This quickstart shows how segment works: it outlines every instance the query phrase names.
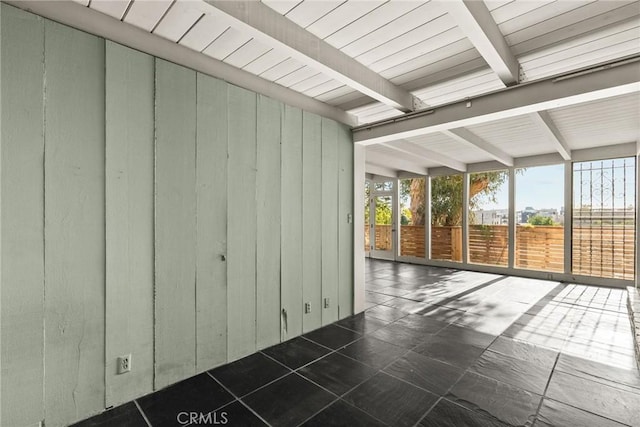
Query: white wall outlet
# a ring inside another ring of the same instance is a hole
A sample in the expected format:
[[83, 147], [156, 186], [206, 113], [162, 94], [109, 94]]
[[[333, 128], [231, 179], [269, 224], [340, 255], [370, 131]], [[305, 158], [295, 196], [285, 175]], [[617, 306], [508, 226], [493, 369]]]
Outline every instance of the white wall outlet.
[[127, 354], [129, 355], [124, 355], [117, 358], [117, 373], [119, 374], [123, 374], [131, 371], [131, 354]]
[[308, 302], [307, 301], [304, 305], [304, 310], [306, 315], [307, 314], [311, 313], [311, 304]]
[[324, 298], [324, 307], [325, 309], [330, 307], [330, 298]]

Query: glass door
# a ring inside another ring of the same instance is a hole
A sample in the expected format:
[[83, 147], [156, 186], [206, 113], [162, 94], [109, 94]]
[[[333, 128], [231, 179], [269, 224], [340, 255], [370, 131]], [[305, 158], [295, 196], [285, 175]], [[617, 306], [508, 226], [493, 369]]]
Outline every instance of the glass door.
[[394, 260], [395, 254], [396, 237], [395, 220], [395, 198], [393, 194], [393, 182], [386, 182], [384, 183], [375, 183], [371, 196], [370, 211], [373, 215], [370, 219], [370, 256], [374, 258]]

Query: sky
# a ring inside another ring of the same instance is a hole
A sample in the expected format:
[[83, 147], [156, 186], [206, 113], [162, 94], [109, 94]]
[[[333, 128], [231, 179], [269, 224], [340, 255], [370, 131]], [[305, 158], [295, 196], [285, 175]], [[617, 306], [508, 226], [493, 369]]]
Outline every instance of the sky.
[[[564, 204], [563, 190], [564, 174], [564, 165], [552, 165], [525, 169], [523, 172], [516, 175], [516, 211], [522, 210], [529, 206], [535, 209], [550, 208], [560, 209]], [[497, 203], [483, 203], [482, 209], [487, 210], [508, 208], [508, 184], [506, 181], [496, 195], [496, 199]]]
[[[559, 211], [564, 205], [563, 187], [564, 177], [564, 165], [552, 165], [550, 166], [528, 168], [516, 175], [516, 211], [522, 210], [529, 206], [535, 209], [554, 208]], [[633, 199], [635, 181], [634, 170], [630, 162], [627, 167], [627, 180], [623, 182], [622, 159], [593, 162], [593, 167], [598, 168], [604, 166], [608, 175], [613, 173], [609, 168], [612, 163], [616, 166], [615, 175], [615, 200], [611, 199], [610, 185], [605, 184], [607, 189], [604, 193], [606, 197], [604, 203], [605, 207], [623, 207], [622, 197], [625, 191], [627, 195], [627, 205], [635, 203]], [[506, 181], [496, 195], [496, 203], [483, 202], [482, 209], [487, 210], [508, 208], [508, 185]], [[585, 183], [593, 178], [598, 188], [599, 174], [590, 175], [585, 173], [584, 177]], [[586, 183], [583, 191], [587, 194], [590, 188]], [[583, 162], [585, 168], [590, 167], [590, 162]], [[580, 191], [578, 186], [575, 191]]]

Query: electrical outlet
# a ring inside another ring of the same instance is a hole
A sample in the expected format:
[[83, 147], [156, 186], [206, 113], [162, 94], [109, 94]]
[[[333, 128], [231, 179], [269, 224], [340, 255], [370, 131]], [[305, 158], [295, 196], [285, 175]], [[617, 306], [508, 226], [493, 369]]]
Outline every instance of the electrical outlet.
[[311, 304], [308, 302], [307, 301], [304, 305], [304, 308], [305, 314], [311, 313]]
[[324, 307], [325, 309], [330, 307], [330, 298], [324, 298]]
[[117, 358], [117, 368], [118, 374], [123, 374], [131, 371], [131, 354], [121, 356]]

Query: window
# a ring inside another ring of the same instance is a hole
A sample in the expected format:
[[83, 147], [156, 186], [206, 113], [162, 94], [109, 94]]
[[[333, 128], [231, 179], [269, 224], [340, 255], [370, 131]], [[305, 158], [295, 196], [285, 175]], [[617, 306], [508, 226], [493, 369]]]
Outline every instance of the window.
[[508, 216], [509, 209], [508, 194], [508, 170], [503, 170], [469, 174], [469, 230], [468, 245], [469, 261], [473, 263], [504, 266], [508, 266], [508, 233], [509, 229]]
[[515, 200], [516, 204], [515, 220], [516, 224], [515, 233], [515, 268], [555, 272], [564, 272], [564, 184], [564, 165], [555, 165], [529, 168], [516, 170]]
[[462, 261], [462, 230], [463, 192], [463, 175], [458, 174], [431, 178], [431, 259], [440, 260]]
[[572, 235], [572, 270], [574, 274], [632, 280], [634, 279], [635, 239], [636, 227], [635, 216], [636, 210], [635, 201], [636, 193], [635, 170], [636, 166], [634, 157], [573, 163], [573, 212]]
[[425, 178], [413, 178], [399, 180], [400, 190], [400, 255], [405, 256], [425, 258], [425, 184]]

